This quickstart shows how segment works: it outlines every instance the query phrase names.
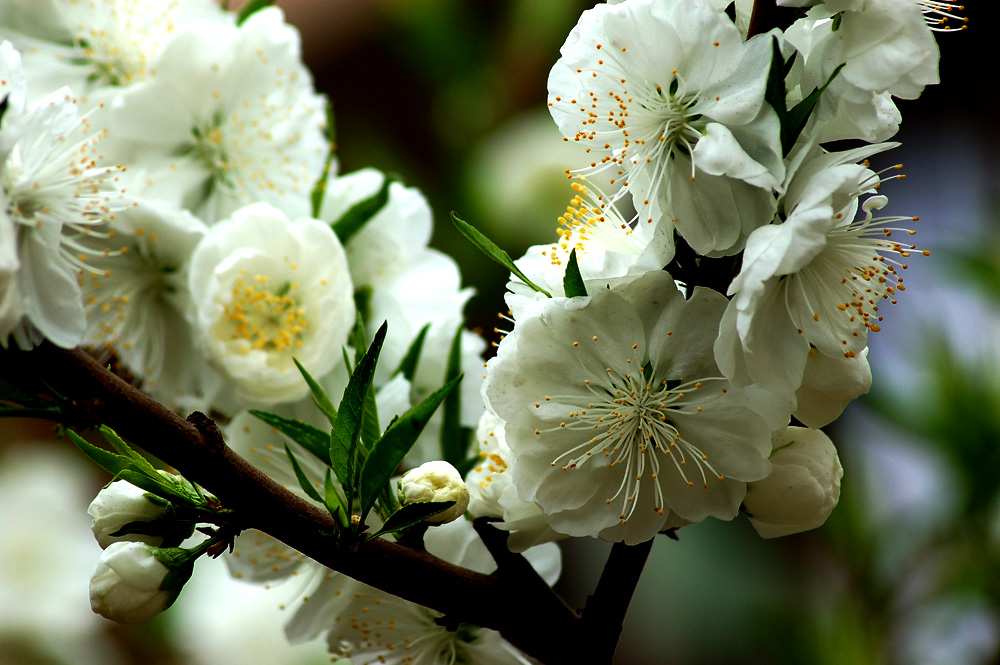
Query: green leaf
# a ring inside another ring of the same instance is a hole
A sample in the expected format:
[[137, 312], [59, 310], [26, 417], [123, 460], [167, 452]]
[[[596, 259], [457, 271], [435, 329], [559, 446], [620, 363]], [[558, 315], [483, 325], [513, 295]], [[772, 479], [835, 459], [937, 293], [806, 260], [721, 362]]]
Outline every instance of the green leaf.
[[110, 428], [103, 424], [99, 430], [105, 440], [120, 454], [133, 462], [139, 470], [151, 476], [158, 477], [160, 473], [146, 459], [133, 450]]
[[382, 186], [375, 194], [356, 203], [344, 213], [337, 221], [333, 222], [331, 226], [341, 243], [346, 245], [349, 239], [360, 230], [385, 207], [388, 201], [390, 185], [397, 181], [389, 176], [385, 176]]
[[784, 126], [784, 120], [787, 113], [785, 81], [785, 64], [777, 37], [772, 36], [772, 59], [769, 71], [765, 93], [765, 101], [773, 108], [779, 119], [780, 123]]
[[350, 529], [350, 518], [341, 499], [338, 489], [332, 478], [330, 470], [328, 468], [324, 481], [324, 489], [325, 491], [324, 502], [328, 510], [337, 521], [343, 529]]
[[285, 451], [300, 486], [305, 493], [311, 498], [320, 503], [324, 503], [324, 500], [309, 480], [293, 453], [287, 444], [285, 444]]
[[812, 111], [819, 100], [821, 95], [833, 81], [843, 68], [845, 64], [841, 64], [833, 72], [824, 85], [814, 91], [789, 110], [781, 123], [781, 139], [783, 152], [786, 156], [795, 144], [799, 135], [804, 128]]
[[574, 297], [587, 296], [588, 293], [585, 285], [578, 265], [575, 247], [570, 254], [564, 274], [563, 281], [564, 290], [566, 297]]
[[453, 223], [459, 232], [488, 257], [508, 270], [531, 288], [547, 297], [552, 297], [550, 293], [527, 278], [524, 274], [514, 263], [508, 254], [497, 246], [484, 235], [469, 224], [458, 217], [453, 211], [451, 215]]
[[274, 428], [300, 445], [325, 464], [329, 464], [330, 437], [326, 432], [301, 421], [287, 418], [271, 413], [250, 409], [249, 413]]
[[122, 470], [117, 474], [117, 478], [124, 480], [150, 493], [172, 502], [177, 502], [183, 505], [192, 505], [199, 508], [190, 495], [181, 491], [175, 486], [169, 483], [158, 473], [154, 476], [148, 475], [144, 472], [137, 469], [133, 466]]
[[311, 193], [310, 199], [313, 218], [319, 219], [325, 195], [331, 169], [335, 157], [336, 145], [334, 114], [332, 104], [327, 99], [326, 108], [326, 125], [324, 133], [328, 144], [328, 150], [323, 170]]
[[332, 426], [335, 422], [337, 417], [337, 411], [334, 407], [331, 401], [320, 386], [299, 362], [296, 358], [292, 358], [303, 377], [306, 381], [310, 389], [312, 401], [328, 419]]
[[366, 540], [370, 541], [381, 535], [396, 532], [410, 527], [422, 522], [427, 518], [445, 511], [449, 509], [455, 505], [456, 501], [446, 501], [444, 502], [420, 502], [408, 504], [393, 513], [386, 521], [381, 529]]
[[407, 351], [396, 370], [394, 371], [393, 376], [401, 374], [408, 381], [412, 381], [418, 364], [419, 358], [425, 339], [430, 327], [430, 323], [427, 323], [419, 332]]
[[[444, 460], [454, 465], [464, 459], [468, 445], [467, 438], [463, 439], [463, 434], [460, 421], [461, 405], [461, 391], [455, 390], [448, 394], [443, 403], [443, 414], [440, 438], [441, 455]], [[460, 323], [451, 342], [445, 376], [445, 383], [455, 380], [461, 373], [461, 347], [463, 327]]]
[[475, 466], [483, 461], [483, 457], [476, 455], [466, 459], [458, 464], [454, 465], [460, 476], [464, 478]]
[[274, 4], [274, 0], [249, 0], [239, 11], [237, 15], [237, 25], [241, 25], [243, 23], [251, 16], [261, 10]]
[[374, 504], [375, 498], [388, 482], [394, 472], [413, 445], [438, 406], [461, 380], [460, 376], [450, 381], [401, 416], [386, 432], [371, 451], [364, 463], [360, 476], [361, 517], [363, 521]]
[[387, 331], [387, 324], [383, 322], [371, 344], [352, 373], [338, 410], [338, 415], [331, 434], [330, 449], [330, 460], [342, 456], [345, 450], [347, 454], [347, 468], [348, 478], [341, 481], [350, 497], [357, 485], [355, 477], [359, 468], [359, 443], [365, 411], [365, 401], [373, 379], [375, 366]]
[[100, 466], [117, 478], [122, 471], [133, 467], [133, 463], [128, 459], [114, 453], [107, 451], [88, 442], [71, 430], [67, 430], [68, 436], [84, 453]]

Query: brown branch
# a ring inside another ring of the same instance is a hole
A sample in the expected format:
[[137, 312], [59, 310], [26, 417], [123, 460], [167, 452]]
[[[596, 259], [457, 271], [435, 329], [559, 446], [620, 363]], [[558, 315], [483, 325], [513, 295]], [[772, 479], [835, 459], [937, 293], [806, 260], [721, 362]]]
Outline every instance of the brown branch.
[[633, 546], [620, 542], [614, 544], [609, 558], [606, 563], [594, 594], [589, 597], [583, 616], [584, 630], [591, 637], [593, 648], [592, 655], [595, 663], [612, 657], [622, 629], [625, 616], [653, 543], [653, 539]]
[[779, 7], [776, 0], [755, 0], [749, 23], [747, 40], [757, 35], [766, 33], [776, 27], [783, 29], [791, 24], [798, 15], [797, 9], [788, 7]]
[[4, 352], [0, 373], [15, 383], [27, 377], [40, 379], [71, 401], [89, 404], [88, 421], [66, 424], [89, 426], [106, 423], [122, 436], [179, 470], [217, 496], [228, 509], [234, 510], [241, 528], [255, 528], [274, 537], [329, 568], [394, 595], [444, 613], [450, 619], [498, 630], [505, 638], [530, 655], [548, 664], [565, 662], [565, 643], [588, 643], [580, 620], [545, 584], [521, 583], [510, 575], [483, 575], [445, 562], [432, 555], [377, 538], [352, 553], [339, 550], [333, 537], [336, 525], [330, 515], [278, 485], [226, 446], [211, 420], [199, 413], [185, 420], [109, 372], [80, 350], [66, 350], [45, 344], [29, 352]]

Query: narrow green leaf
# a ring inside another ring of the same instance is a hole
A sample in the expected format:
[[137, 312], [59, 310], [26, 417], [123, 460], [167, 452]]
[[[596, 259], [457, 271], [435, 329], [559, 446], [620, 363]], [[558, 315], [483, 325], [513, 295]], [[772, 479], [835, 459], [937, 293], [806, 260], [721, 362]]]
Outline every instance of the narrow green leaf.
[[330, 459], [330, 465], [343, 488], [350, 498], [354, 485], [354, 473], [349, 449], [333, 438], [333, 433], [331, 429], [331, 434], [327, 437], [328, 445], [328, 452]]
[[360, 230], [385, 207], [389, 199], [390, 186], [397, 180], [387, 175], [384, 179], [383, 183], [379, 190], [373, 195], [356, 203], [350, 208], [337, 220], [330, 225], [343, 245], [346, 244], [351, 237]]
[[491, 241], [484, 235], [469, 224], [458, 217], [453, 211], [451, 215], [453, 223], [459, 232], [488, 257], [508, 270], [531, 288], [547, 297], [552, 297], [550, 293], [541, 287], [533, 283], [514, 263], [510, 256]]
[[564, 274], [563, 281], [563, 286], [566, 297], [574, 297], [587, 296], [588, 293], [585, 285], [578, 265], [575, 247], [570, 254]]
[[765, 100], [774, 110], [782, 126], [787, 113], [785, 79], [785, 65], [778, 39], [772, 35], [772, 58], [765, 91]]
[[241, 25], [243, 23], [251, 16], [261, 10], [273, 4], [275, 0], [249, 0], [239, 11], [237, 15], [237, 25]]
[[102, 425], [99, 430], [105, 440], [120, 454], [130, 460], [143, 472], [152, 476], [159, 476], [157, 470], [143, 457], [133, 450], [109, 427]]
[[781, 141], [784, 154], [787, 155], [794, 145], [799, 135], [804, 128], [812, 111], [818, 102], [821, 95], [837, 76], [845, 65], [841, 64], [833, 72], [824, 85], [814, 91], [789, 110], [781, 125]]
[[330, 437], [326, 432], [301, 421], [287, 418], [271, 413], [250, 409], [249, 413], [274, 428], [300, 445], [325, 464], [330, 464]]
[[430, 323], [427, 323], [419, 332], [407, 351], [396, 370], [394, 371], [393, 376], [401, 374], [407, 381], [412, 381], [414, 376], [425, 339], [430, 327]]
[[325, 476], [324, 483], [325, 499], [324, 503], [331, 514], [344, 529], [350, 529], [350, 518], [340, 497], [338, 489], [332, 478], [330, 470], [328, 469]]
[[328, 99], [326, 105], [326, 126], [324, 132], [328, 146], [327, 154], [323, 170], [311, 193], [312, 218], [319, 219], [333, 162], [336, 154], [336, 144], [334, 114], [332, 104]]
[[314, 403], [333, 425], [337, 417], [337, 411], [334, 407], [331, 401], [319, 385], [297, 359], [293, 359], [297, 367], [310, 388], [311, 398]]
[[[447, 395], [443, 403], [442, 424], [440, 436], [440, 445], [442, 458], [453, 465], [465, 458], [468, 441], [462, 439], [462, 430], [460, 421], [461, 405], [461, 390], [454, 390]], [[463, 327], [460, 323], [451, 341], [445, 375], [445, 383], [455, 380], [461, 373], [461, 347]]]
[[345, 487], [356, 488], [355, 478], [359, 469], [359, 443], [365, 411], [365, 400], [373, 379], [375, 366], [387, 331], [387, 324], [383, 323], [365, 354], [352, 373], [338, 410], [338, 415], [331, 434], [330, 449], [330, 460], [347, 450], [349, 479]]
[[388, 429], [372, 450], [365, 461], [360, 476], [361, 519], [364, 519], [374, 504], [375, 498], [387, 483], [404, 457], [410, 450], [438, 406], [462, 379], [460, 375], [447, 383], [404, 414]]
[[483, 458], [478, 455], [471, 456], [458, 464], [454, 465], [460, 476], [465, 477], [475, 466], [483, 461]]
[[455, 501], [447, 501], [443, 502], [421, 502], [408, 504], [393, 513], [385, 522], [383, 526], [379, 531], [368, 538], [369, 541], [381, 535], [396, 532], [413, 526], [423, 521], [427, 518], [445, 511], [449, 509], [455, 505]]
[[89, 457], [100, 466], [116, 477], [124, 470], [131, 468], [132, 464], [128, 459], [114, 453], [107, 451], [88, 442], [71, 430], [67, 430], [68, 437]]
[[308, 479], [295, 456], [287, 444], [285, 444], [285, 451], [300, 486], [305, 493], [311, 498], [320, 503], [325, 503], [316, 489]]

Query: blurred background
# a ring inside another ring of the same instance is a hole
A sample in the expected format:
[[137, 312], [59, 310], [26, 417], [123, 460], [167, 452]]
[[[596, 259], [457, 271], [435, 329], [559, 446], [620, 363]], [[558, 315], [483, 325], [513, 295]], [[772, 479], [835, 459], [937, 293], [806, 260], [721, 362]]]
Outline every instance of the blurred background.
[[[886, 184], [890, 214], [919, 215], [917, 244], [933, 256], [910, 264], [906, 293], [870, 342], [874, 388], [829, 429], [845, 468], [841, 504], [818, 531], [771, 541], [761, 540], [746, 521], [708, 522], [681, 530], [679, 542], [658, 538], [628, 616], [616, 663], [686, 664], [975, 665], [1000, 662], [1000, 162], [998, 155], [996, 58], [986, 43], [998, 3], [978, 2], [968, 6], [969, 30], [940, 36], [942, 85], [929, 88], [919, 101], [899, 103], [905, 121], [897, 138], [903, 145], [875, 166], [903, 161], [908, 178]], [[447, 214], [454, 209], [516, 257], [530, 245], [553, 240], [557, 217], [571, 197], [562, 169], [580, 162], [574, 148], [562, 141], [545, 108], [545, 79], [563, 41], [588, 3], [569, 0], [281, 0], [289, 20], [302, 30], [305, 56], [319, 87], [334, 103], [341, 173], [373, 165], [424, 191], [436, 213], [435, 245], [459, 259], [465, 281], [478, 290], [466, 313], [490, 341], [506, 278], [501, 268], [484, 261], [452, 230]], [[290, 647], [284, 642], [280, 606], [298, 594], [293, 587], [264, 589], [231, 581], [222, 565], [202, 565], [173, 609], [144, 626], [122, 627], [90, 614], [86, 584], [99, 553], [84, 509], [107, 479], [68, 444], [50, 443], [51, 426], [23, 420], [0, 448], [0, 665], [310, 664], [328, 662], [324, 643]], [[565, 570], [559, 590], [578, 607], [594, 587], [610, 546], [598, 540], [565, 542]]]

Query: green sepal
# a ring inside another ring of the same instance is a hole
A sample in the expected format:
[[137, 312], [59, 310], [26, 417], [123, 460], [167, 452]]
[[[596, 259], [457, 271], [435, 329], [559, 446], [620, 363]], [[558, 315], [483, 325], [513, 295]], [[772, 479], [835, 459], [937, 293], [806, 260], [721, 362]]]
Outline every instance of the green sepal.
[[300, 445], [326, 465], [330, 463], [330, 436], [326, 432], [299, 420], [286, 418], [272, 413], [251, 409], [249, 413], [280, 432]]
[[[453, 390], [445, 397], [442, 407], [442, 424], [440, 436], [440, 444], [442, 459], [454, 465], [465, 457], [468, 446], [468, 437], [464, 435], [463, 429], [460, 422], [461, 406], [461, 391]], [[461, 347], [463, 327], [460, 323], [451, 341], [445, 376], [445, 384], [454, 380], [461, 375]]]
[[241, 25], [251, 16], [259, 11], [268, 7], [274, 4], [275, 0], [250, 0], [237, 12], [237, 25]]
[[418, 363], [422, 348], [431, 324], [429, 323], [423, 326], [411, 344], [396, 370], [393, 372], [393, 376], [401, 374], [408, 381], [412, 382]]
[[326, 126], [324, 132], [328, 148], [323, 170], [312, 191], [310, 196], [312, 215], [317, 220], [321, 211], [333, 161], [335, 157], [336, 143], [334, 116], [332, 104], [328, 99], [325, 106]]
[[324, 497], [323, 502], [326, 506], [328, 510], [342, 528], [346, 530], [350, 528], [350, 518], [341, 499], [337, 486], [333, 481], [331, 470], [327, 469], [324, 480]]
[[350, 238], [359, 231], [387, 205], [389, 198], [389, 188], [396, 180], [386, 174], [382, 186], [375, 194], [356, 203], [341, 215], [339, 219], [330, 224], [341, 243], [346, 245]]
[[296, 366], [309, 386], [311, 399], [320, 411], [325, 415], [333, 426], [337, 417], [337, 410], [333, 405], [329, 398], [320, 386], [300, 363], [297, 359], [293, 358]]
[[292, 467], [297, 480], [302, 490], [312, 499], [320, 503], [324, 503], [324, 500], [309, 480], [304, 471], [301, 467], [297, 459], [287, 444], [285, 444], [284, 448], [289, 461]]
[[531, 281], [514, 263], [508, 254], [471, 225], [459, 218], [456, 213], [452, 211], [451, 218], [457, 230], [477, 248], [488, 257], [502, 266], [531, 288], [547, 297], [552, 297], [551, 293]]
[[368, 537], [368, 542], [384, 534], [400, 531], [420, 523], [427, 518], [445, 511], [449, 509], [455, 505], [456, 501], [446, 501], [442, 502], [418, 502], [405, 505], [391, 515], [385, 522], [382, 528], [376, 533]]
[[571, 252], [567, 263], [563, 278], [563, 286], [566, 297], [584, 297], [589, 295], [585, 285], [578, 265], [575, 247]]
[[377, 332], [371, 344], [352, 373], [338, 410], [338, 416], [332, 430], [329, 451], [331, 462], [346, 451], [348, 479], [341, 478], [349, 499], [358, 485], [356, 478], [360, 465], [361, 452], [359, 451], [361, 434], [365, 410], [365, 401], [373, 379], [374, 371], [387, 330], [387, 324], [383, 323]]
[[402, 460], [412, 447], [437, 407], [461, 380], [460, 376], [450, 381], [405, 413], [388, 429], [369, 454], [361, 470], [359, 494], [361, 505], [361, 518], [363, 522], [372, 507], [378, 494], [388, 484], [389, 480]]

